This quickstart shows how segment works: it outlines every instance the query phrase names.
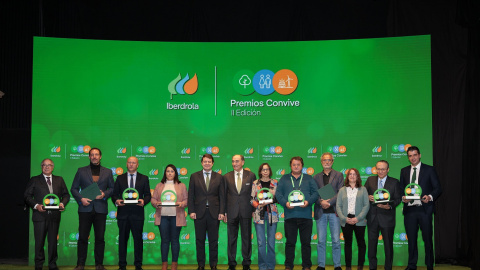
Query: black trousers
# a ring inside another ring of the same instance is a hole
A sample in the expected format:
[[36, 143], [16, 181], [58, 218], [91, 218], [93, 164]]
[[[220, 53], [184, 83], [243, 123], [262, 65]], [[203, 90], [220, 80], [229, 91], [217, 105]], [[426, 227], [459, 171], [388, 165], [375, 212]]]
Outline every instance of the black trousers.
[[134, 265], [139, 268], [141, 268], [143, 259], [143, 242], [142, 235], [144, 224], [144, 220], [136, 220], [130, 218], [122, 219], [116, 220], [119, 228], [119, 246], [118, 244], [119, 252], [119, 267], [127, 266], [127, 262], [126, 258], [127, 254], [127, 245], [130, 233], [131, 231], [134, 242]]
[[353, 231], [357, 240], [358, 252], [358, 261], [357, 266], [363, 266], [365, 261], [366, 248], [365, 237], [365, 232], [366, 226], [359, 226], [347, 224], [343, 228], [342, 226], [342, 230], [344, 238], [344, 245], [345, 263], [347, 267], [351, 267], [352, 255]]
[[87, 256], [88, 246], [88, 237], [89, 237], [92, 225], [93, 225], [95, 237], [94, 255], [95, 259], [95, 265], [103, 264], [105, 246], [105, 242], [104, 238], [106, 226], [106, 214], [101, 214], [94, 211], [90, 212], [79, 212], [79, 235], [77, 251], [77, 265], [85, 265], [86, 260]]
[[218, 217], [212, 217], [208, 208], [202, 218], [198, 218], [194, 220], [195, 227], [196, 245], [196, 253], [198, 266], [205, 267], [206, 262], [205, 247], [206, 235], [208, 232], [209, 242], [209, 262], [210, 266], [217, 266], [218, 260], [218, 244], [219, 226], [219, 222]]
[[242, 259], [243, 257], [242, 265], [246, 266], [250, 266], [251, 264], [252, 245], [251, 241], [252, 227], [252, 217], [243, 218], [239, 214], [239, 216], [235, 218], [229, 217], [227, 219], [228, 251], [228, 266], [237, 266], [236, 258], [238, 231], [240, 226], [241, 239], [242, 247]]
[[285, 252], [285, 266], [293, 269], [294, 265], [295, 253], [295, 249], [297, 238], [298, 232], [300, 236], [301, 245], [302, 261], [302, 268], [311, 268], [312, 264], [311, 257], [311, 247], [310, 243], [312, 231], [312, 227], [313, 223], [312, 219], [298, 218], [289, 218], [291, 219], [286, 219], [284, 225], [286, 241]]
[[57, 237], [59, 229], [60, 217], [52, 218], [52, 214], [48, 214], [46, 220], [42, 221], [37, 221], [33, 222], [34, 227], [35, 249], [35, 267], [42, 267], [45, 261], [45, 254], [44, 249], [45, 239], [48, 238], [48, 265], [50, 269], [57, 267], [56, 262], [58, 258], [57, 249]]
[[425, 211], [423, 207], [409, 206], [409, 210], [405, 212], [404, 217], [404, 223], [406, 232], [408, 239], [408, 250], [409, 254], [408, 259], [408, 267], [415, 269], [418, 259], [418, 245], [417, 247], [418, 229], [420, 228], [422, 232], [422, 237], [424, 242], [425, 252], [425, 263], [428, 268], [433, 268], [434, 260], [433, 237], [432, 214], [428, 215]]
[[375, 219], [368, 224], [368, 253], [369, 265], [370, 269], [377, 269], [377, 250], [379, 233], [381, 232], [384, 245], [385, 259], [385, 270], [392, 270], [393, 258], [394, 254], [393, 251], [393, 243], [394, 233], [395, 227], [385, 227], [380, 225], [377, 219]]

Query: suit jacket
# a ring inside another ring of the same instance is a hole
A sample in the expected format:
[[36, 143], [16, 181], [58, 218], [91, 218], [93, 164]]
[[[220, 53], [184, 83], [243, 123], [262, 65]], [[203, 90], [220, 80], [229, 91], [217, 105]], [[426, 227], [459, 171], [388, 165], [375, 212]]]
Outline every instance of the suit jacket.
[[91, 170], [90, 165], [83, 167], [79, 168], [75, 176], [70, 190], [73, 196], [79, 205], [78, 208], [78, 212], [91, 212], [94, 208], [97, 213], [107, 214], [108, 210], [107, 200], [110, 198], [113, 192], [114, 184], [112, 172], [111, 170], [102, 166], [100, 168], [100, 172], [99, 179], [97, 183], [100, 189], [104, 192], [105, 196], [103, 199], [96, 199], [92, 200], [88, 206], [84, 206], [81, 202], [82, 196], [79, 189], [85, 188], [94, 183]]
[[[43, 173], [39, 175], [32, 177], [28, 183], [24, 195], [24, 199], [26, 204], [32, 208], [37, 204], [43, 204], [43, 199], [46, 195], [51, 193], [50, 192]], [[53, 193], [59, 197], [61, 204], [62, 202], [65, 207], [69, 201], [70, 197], [69, 193], [63, 178], [60, 176], [56, 176], [52, 175], [52, 185]], [[48, 212], [40, 212], [34, 209], [32, 216], [32, 221], [42, 221], [46, 220], [48, 214], [52, 218], [60, 220], [61, 211], [50, 211], [50, 215]]]
[[[136, 205], [126, 205], [117, 207], [117, 220], [127, 219], [129, 217], [135, 220], [144, 220], [144, 207], [146, 205], [151, 201], [151, 195], [149, 182], [149, 178], [146, 176], [137, 172], [137, 174], [134, 188], [138, 191], [139, 195], [138, 199], [144, 199], [144, 206], [140, 206]], [[114, 185], [114, 189], [112, 195], [112, 200], [114, 204], [118, 199], [123, 200], [122, 195], [125, 189], [129, 188], [128, 181], [128, 172], [118, 176], [116, 181]]]
[[[175, 207], [176, 211], [176, 226], [186, 226], [186, 222], [185, 207], [187, 207], [188, 197], [187, 191], [186, 187], [184, 183], [175, 183], [174, 186], [175, 192], [177, 197], [177, 201], [178, 207]], [[156, 206], [161, 202], [161, 196], [164, 190], [165, 184], [160, 182], [155, 188], [152, 198], [152, 205], [156, 208], [155, 221], [154, 225], [161, 225], [161, 211], [162, 207], [157, 207]]]
[[[376, 219], [381, 227], [395, 227], [396, 207], [400, 204], [402, 197], [402, 190], [400, 186], [399, 180], [391, 177], [388, 175], [383, 188], [389, 191], [391, 198], [390, 198], [393, 202], [388, 204], [393, 208], [388, 210], [375, 206], [377, 205], [372, 204], [367, 215], [368, 226]], [[365, 186], [368, 192], [368, 195], [372, 195], [378, 188], [378, 176], [371, 176], [366, 180]]]
[[208, 192], [207, 190], [203, 174], [203, 170], [191, 174], [190, 178], [188, 194], [188, 210], [189, 214], [196, 213], [197, 218], [202, 218], [207, 210], [206, 205], [208, 200], [210, 215], [216, 219], [219, 214], [225, 213], [225, 188], [223, 176], [211, 170], [210, 182]]
[[[430, 201], [426, 204], [422, 202], [422, 206], [428, 216], [434, 213], [434, 203], [440, 195], [442, 191], [441, 189], [439, 180], [436, 171], [434, 167], [423, 163], [421, 163], [420, 171], [418, 177], [418, 183], [422, 189], [422, 195], [432, 195], [434, 201]], [[400, 180], [400, 185], [403, 191], [410, 182], [410, 175], [411, 165], [401, 169]], [[403, 213], [405, 214], [410, 208], [407, 203], [404, 203]]]
[[[366, 226], [367, 222], [366, 217], [370, 207], [370, 203], [368, 198], [368, 194], [366, 188], [362, 186], [358, 190], [355, 203], [355, 216], [358, 220], [357, 226]], [[338, 193], [338, 195], [336, 207], [336, 211], [339, 218], [341, 226], [343, 227], [346, 225], [346, 221], [348, 213], [348, 204], [347, 187], [343, 186]]]
[[228, 218], [235, 218], [239, 216], [246, 218], [252, 218], [252, 214], [254, 210], [253, 206], [250, 203], [252, 186], [255, 179], [255, 174], [250, 171], [243, 169], [242, 187], [239, 194], [235, 183], [236, 171], [231, 171], [224, 175], [225, 182], [226, 196], [226, 213], [228, 216]]
[[[335, 192], [335, 196], [334, 197], [330, 199], [330, 204], [333, 208], [335, 210], [337, 200], [338, 192], [340, 189], [344, 184], [344, 180], [343, 175], [342, 173], [332, 169], [329, 176], [329, 184], [331, 184]], [[321, 206], [320, 202], [322, 198], [319, 198], [316, 202], [314, 206], [314, 219], [317, 220], [321, 217], [323, 213], [323, 209]], [[318, 189], [324, 187], [323, 178], [323, 171], [314, 176], [314, 179], [318, 187]]]

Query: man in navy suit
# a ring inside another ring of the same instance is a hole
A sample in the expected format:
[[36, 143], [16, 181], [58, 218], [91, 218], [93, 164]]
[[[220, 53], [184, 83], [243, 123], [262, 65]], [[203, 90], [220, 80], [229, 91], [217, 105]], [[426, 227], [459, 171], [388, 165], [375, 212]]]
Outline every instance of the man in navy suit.
[[[100, 165], [101, 157], [101, 150], [97, 148], [92, 148], [89, 152], [90, 165], [79, 168], [74, 178], [70, 191], [78, 204], [79, 226], [79, 236], [77, 250], [77, 265], [73, 270], [84, 270], [88, 247], [88, 239], [92, 225], [95, 233], [95, 244], [94, 251], [96, 270], [105, 270], [103, 264], [105, 244], [104, 236], [106, 227], [106, 218], [108, 210], [107, 199], [112, 196], [114, 184], [112, 172], [111, 170]], [[79, 190], [86, 188], [94, 182], [98, 184], [101, 193], [93, 200], [83, 197]]]
[[421, 200], [407, 200], [403, 195], [402, 200], [404, 203], [403, 211], [405, 228], [408, 239], [408, 249], [409, 253], [407, 270], [416, 268], [418, 257], [417, 239], [418, 235], [418, 228], [420, 227], [425, 248], [425, 263], [428, 269], [433, 269], [434, 260], [432, 216], [434, 212], [434, 201], [436, 201], [441, 193], [440, 183], [434, 167], [428, 165], [420, 162], [421, 156], [420, 151], [417, 146], [412, 146], [407, 149], [407, 154], [411, 165], [406, 167], [401, 170], [400, 183], [402, 190], [410, 183], [416, 183], [422, 188]]
[[24, 194], [24, 199], [26, 204], [33, 209], [32, 218], [34, 227], [35, 249], [35, 269], [38, 270], [42, 269], [45, 259], [44, 248], [45, 238], [48, 237], [48, 265], [50, 270], [58, 269], [56, 262], [58, 258], [57, 251], [57, 238], [61, 216], [61, 212], [54, 210], [45, 210], [43, 207], [43, 199], [48, 194], [54, 194], [58, 196], [60, 201], [59, 204], [60, 211], [63, 211], [70, 198], [68, 190], [62, 177], [52, 175], [54, 164], [51, 159], [44, 159], [41, 164], [42, 170], [42, 174], [31, 178]]
[[383, 239], [385, 255], [385, 270], [391, 270], [393, 262], [393, 242], [396, 219], [396, 207], [401, 203], [402, 191], [398, 180], [389, 176], [388, 177], [389, 167], [389, 163], [385, 160], [381, 160], [376, 163], [377, 176], [370, 176], [366, 181], [365, 186], [368, 192], [370, 202], [374, 203], [374, 192], [379, 189], [386, 189], [390, 194], [389, 203], [383, 204], [372, 204], [367, 215], [368, 241], [368, 249], [369, 269], [377, 269], [377, 250], [379, 233], [381, 233]]
[[228, 262], [230, 270], [235, 270], [237, 264], [236, 260], [237, 242], [239, 226], [241, 230], [242, 254], [243, 262], [242, 260], [243, 270], [250, 270], [252, 248], [251, 237], [252, 231], [251, 229], [253, 208], [250, 202], [251, 198], [251, 191], [253, 182], [256, 178], [254, 173], [243, 169], [245, 161], [243, 155], [234, 155], [232, 158], [232, 166], [234, 170], [224, 175], [226, 190], [226, 212], [225, 217], [227, 224], [228, 246]]
[[208, 154], [203, 154], [201, 162], [203, 169], [194, 173], [190, 177], [188, 196], [188, 209], [190, 218], [194, 219], [196, 242], [196, 253], [198, 266], [198, 270], [204, 270], [206, 261], [205, 248], [206, 235], [208, 231], [209, 243], [209, 262], [211, 270], [216, 270], [218, 261], [218, 244], [219, 222], [224, 219], [225, 195], [225, 189], [223, 177], [222, 175], [212, 170], [214, 163], [214, 159], [212, 155]]
[[[134, 241], [134, 264], [136, 270], [142, 270], [143, 252], [143, 242], [142, 235], [144, 224], [145, 215], [144, 214], [144, 206], [150, 202], [151, 196], [149, 181], [148, 177], [137, 172], [138, 166], [138, 159], [132, 156], [127, 159], [127, 173], [118, 176], [114, 186], [114, 190], [112, 196], [112, 200], [117, 207], [117, 224], [119, 228], [119, 270], [126, 270], [127, 263], [126, 259], [127, 251], [127, 243], [131, 231]], [[138, 204], [125, 204], [122, 195], [124, 191], [129, 188], [135, 188], [138, 192]]]

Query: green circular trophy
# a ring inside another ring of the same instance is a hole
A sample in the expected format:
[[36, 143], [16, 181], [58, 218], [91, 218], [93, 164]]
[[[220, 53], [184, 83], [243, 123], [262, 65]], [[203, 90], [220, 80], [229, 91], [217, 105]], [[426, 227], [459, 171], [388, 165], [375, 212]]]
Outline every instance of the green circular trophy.
[[373, 194], [374, 200], [373, 204], [386, 204], [392, 202], [391, 197], [391, 196], [388, 190], [384, 189], [377, 189]]
[[128, 188], [126, 189], [125, 189], [122, 195], [122, 197], [125, 205], [126, 204], [138, 204], [138, 202], [139, 194], [137, 190], [133, 188]]
[[157, 206], [167, 207], [171, 207], [178, 206], [177, 202], [176, 204], [177, 198], [177, 196], [175, 191], [173, 190], [165, 190], [161, 195], [161, 204]]
[[263, 188], [258, 191], [256, 196], [258, 200], [259, 204], [264, 204], [273, 203], [273, 194], [271, 193], [269, 188]]
[[59, 198], [57, 195], [53, 194], [48, 194], [44, 197], [43, 202], [43, 208], [46, 210], [59, 210], [60, 208], [59, 206], [60, 202]]
[[304, 205], [305, 197], [303, 193], [299, 190], [294, 190], [288, 194], [288, 201], [290, 204], [290, 206], [300, 206]]
[[405, 198], [408, 200], [420, 200], [421, 198], [422, 193], [422, 189], [418, 184], [414, 183], [409, 183], [405, 188]]

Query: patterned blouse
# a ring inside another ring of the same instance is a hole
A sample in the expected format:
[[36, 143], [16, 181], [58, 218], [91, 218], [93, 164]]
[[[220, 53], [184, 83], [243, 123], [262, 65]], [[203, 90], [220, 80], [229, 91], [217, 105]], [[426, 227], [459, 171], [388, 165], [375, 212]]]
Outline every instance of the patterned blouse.
[[[279, 219], [279, 215], [276, 203], [275, 193], [278, 185], [278, 181], [274, 179], [270, 179], [270, 191], [274, 197], [273, 199], [273, 203], [267, 205], [263, 207], [257, 207], [253, 214], [253, 221], [257, 224], [264, 224], [264, 220], [261, 215], [262, 214], [268, 212], [268, 219], [270, 224], [277, 223]], [[253, 182], [251, 197], [251, 205], [255, 200], [258, 204], [257, 192], [262, 188], [262, 182], [259, 178]]]

